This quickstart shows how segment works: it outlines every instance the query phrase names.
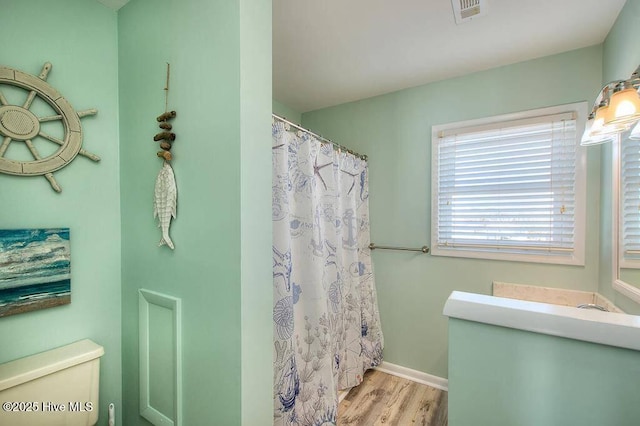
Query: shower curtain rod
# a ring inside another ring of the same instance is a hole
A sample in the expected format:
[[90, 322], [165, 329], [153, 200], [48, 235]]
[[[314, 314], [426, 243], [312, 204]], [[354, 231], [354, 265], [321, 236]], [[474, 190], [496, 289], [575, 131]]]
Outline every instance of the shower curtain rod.
[[427, 254], [428, 254], [430, 250], [428, 246], [423, 246], [419, 248], [396, 247], [394, 246], [380, 246], [373, 243], [370, 243], [368, 247], [369, 247], [370, 250], [381, 249], [388, 250], [411, 251], [421, 252]]
[[358, 157], [364, 161], [368, 161], [368, 155], [360, 154], [341, 145], [331, 140], [325, 138], [321, 136], [290, 121], [285, 118], [272, 113], [272, 117], [283, 122], [288, 124], [293, 127], [309, 134], [325, 142], [330, 143], [339, 149], [347, 152]]

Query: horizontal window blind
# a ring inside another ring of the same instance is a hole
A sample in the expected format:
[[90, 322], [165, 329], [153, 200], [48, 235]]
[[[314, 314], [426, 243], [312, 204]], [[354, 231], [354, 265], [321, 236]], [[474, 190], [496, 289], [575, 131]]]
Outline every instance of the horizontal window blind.
[[[621, 237], [622, 253], [624, 261], [640, 261], [640, 141], [626, 138], [622, 140], [621, 177], [621, 200], [622, 205], [621, 218]], [[634, 266], [626, 264], [626, 267]]]
[[577, 135], [576, 120], [572, 114], [554, 115], [445, 131], [437, 141], [437, 195], [434, 195], [437, 233], [438, 250], [467, 250], [552, 256], [572, 256], [575, 249]]

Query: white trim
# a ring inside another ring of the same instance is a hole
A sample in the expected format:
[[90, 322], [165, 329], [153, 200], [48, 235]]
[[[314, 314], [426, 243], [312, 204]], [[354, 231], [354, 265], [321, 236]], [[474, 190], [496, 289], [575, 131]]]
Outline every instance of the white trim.
[[[546, 107], [494, 116], [455, 122], [446, 123], [433, 126], [438, 131], [446, 131], [457, 128], [463, 128], [474, 127], [482, 125], [514, 121], [534, 117], [546, 116], [575, 111], [579, 114], [577, 120], [583, 119], [583, 125], [586, 120], [586, 114], [588, 106], [586, 102], [578, 102], [574, 103], [559, 105], [550, 107]], [[437, 131], [434, 137], [438, 137]]]
[[426, 373], [383, 361], [380, 365], [373, 368], [376, 370], [415, 382], [446, 391], [448, 391], [448, 379]]
[[581, 134], [576, 130], [577, 144], [575, 179], [575, 230], [574, 251], [571, 256], [552, 256], [538, 255], [534, 253], [506, 253], [497, 251], [463, 250], [444, 249], [438, 245], [438, 172], [438, 140], [441, 133], [451, 132], [452, 129], [469, 128], [474, 128], [478, 126], [494, 126], [498, 123], [515, 121], [570, 112], [575, 114], [576, 124], [576, 129], [583, 129], [586, 121], [588, 107], [586, 101], [567, 104], [477, 119], [449, 123], [432, 126], [431, 143], [432, 158], [431, 165], [431, 255], [441, 256], [540, 263], [572, 265], [585, 266], [586, 225], [586, 188], [587, 178], [586, 174], [587, 164], [586, 148], [579, 145]]
[[612, 170], [613, 174], [612, 179], [612, 201], [614, 202], [612, 212], [612, 217], [615, 222], [613, 225], [616, 231], [613, 235], [618, 237], [616, 242], [618, 246], [612, 246], [615, 250], [612, 249], [612, 253], [618, 254], [618, 267], [613, 282], [615, 287], [616, 280], [621, 281], [619, 270], [623, 268], [632, 269], [640, 269], [640, 259], [631, 259], [627, 258], [624, 248], [624, 239], [621, 230], [625, 228], [623, 208], [624, 202], [624, 198], [621, 194], [623, 170], [623, 151], [622, 144], [628, 141], [628, 133], [618, 133], [614, 137], [612, 152], [613, 165]]
[[[584, 252], [584, 244], [579, 241], [584, 239], [583, 235], [578, 235], [577, 231], [575, 240], [576, 250], [573, 255], [564, 257], [562, 256], [548, 256], [533, 254], [507, 253], [484, 251], [472, 251], [471, 249], [463, 250], [442, 249], [436, 242], [438, 237], [432, 237], [431, 244], [431, 255], [435, 256], [454, 257], [480, 259], [535, 263], [571, 265], [581, 266], [585, 265], [583, 254], [578, 253], [579, 249], [578, 244], [582, 244], [582, 252]], [[576, 219], [576, 230], [580, 226]], [[576, 217], [580, 214], [576, 213]]]
[[477, 294], [454, 291], [448, 298], [444, 308], [443, 314], [449, 317], [539, 333], [640, 351], [640, 317], [631, 315], [574, 308]]
[[612, 146], [612, 201], [611, 205], [612, 219], [612, 230], [611, 234], [612, 240], [611, 258], [612, 270], [612, 285], [613, 289], [636, 303], [640, 303], [640, 289], [621, 280], [619, 274], [621, 266], [621, 258], [620, 247], [622, 246], [620, 232], [620, 205], [621, 199], [620, 195], [621, 157], [621, 137], [618, 135]]
[[640, 288], [638, 288], [618, 279], [614, 280], [613, 287], [616, 291], [637, 303], [640, 304]]
[[612, 287], [615, 289], [620, 267], [620, 258], [619, 254], [620, 246], [620, 211], [619, 207], [620, 199], [620, 182], [621, 160], [620, 137], [618, 134], [612, 145], [612, 182], [611, 212], [612, 216], [611, 242], [611, 272], [612, 280], [611, 278]]
[[[140, 387], [140, 415], [150, 422], [155, 425], [182, 426], [182, 357], [181, 350], [182, 346], [181, 331], [181, 299], [145, 289], [139, 289], [139, 355], [140, 369], [139, 373]], [[171, 332], [174, 343], [173, 354], [174, 363], [173, 368], [174, 393], [172, 397], [174, 405], [174, 414], [172, 419], [152, 406], [150, 401], [149, 368], [150, 361], [149, 334], [150, 326], [149, 305], [161, 306], [172, 311], [173, 326]]]
[[[461, 134], [478, 132], [492, 130], [504, 127], [511, 127], [522, 126], [551, 121], [555, 121], [572, 120], [577, 119], [577, 115], [575, 111], [565, 111], [553, 114], [531, 115], [527, 112], [523, 112], [492, 117], [485, 119], [471, 120], [470, 122], [477, 122], [477, 124], [468, 126], [460, 125], [468, 122], [453, 123], [437, 126], [443, 130], [439, 131], [437, 136], [440, 138]], [[517, 116], [521, 117], [511, 119], [508, 117], [514, 117]], [[505, 116], [505, 120], [500, 118]]]

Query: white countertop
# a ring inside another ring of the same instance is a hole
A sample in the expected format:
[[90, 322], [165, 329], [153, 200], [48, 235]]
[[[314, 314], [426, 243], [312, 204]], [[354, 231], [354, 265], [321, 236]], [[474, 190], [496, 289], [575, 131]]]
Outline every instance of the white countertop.
[[640, 351], [640, 317], [626, 314], [599, 311], [527, 301], [511, 299], [479, 294], [454, 291], [447, 300], [442, 314], [449, 317], [528, 331], [630, 349]]

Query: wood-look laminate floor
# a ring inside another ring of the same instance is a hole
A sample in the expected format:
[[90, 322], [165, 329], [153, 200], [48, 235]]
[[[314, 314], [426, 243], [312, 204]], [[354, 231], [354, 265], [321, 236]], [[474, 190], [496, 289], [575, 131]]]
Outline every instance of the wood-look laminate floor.
[[363, 383], [352, 389], [340, 404], [338, 412], [338, 426], [376, 426], [380, 425], [401, 426], [421, 425], [426, 426], [447, 426], [447, 392], [384, 373], [376, 370], [369, 370], [365, 374]]

